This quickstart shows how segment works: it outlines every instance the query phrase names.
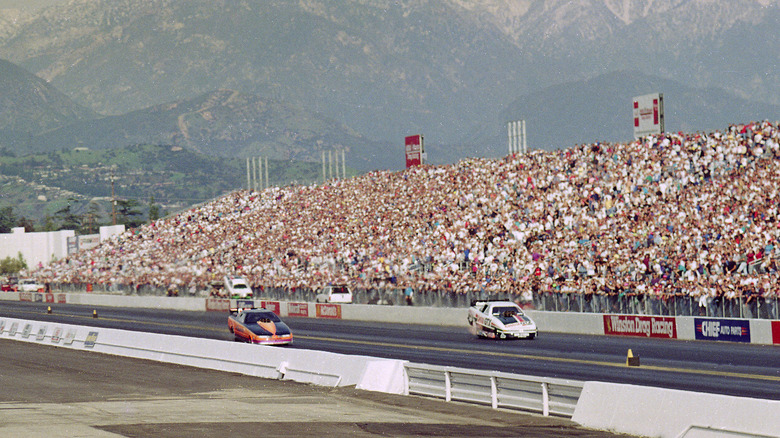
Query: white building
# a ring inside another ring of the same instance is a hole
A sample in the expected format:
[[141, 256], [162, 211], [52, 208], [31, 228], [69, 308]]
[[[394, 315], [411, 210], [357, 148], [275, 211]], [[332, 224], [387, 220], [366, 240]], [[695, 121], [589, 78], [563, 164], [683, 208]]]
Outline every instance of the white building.
[[[35, 269], [41, 266], [47, 266], [50, 262], [69, 256], [69, 237], [71, 241], [92, 236], [75, 236], [74, 230], [65, 230], [46, 232], [35, 232], [27, 233], [23, 227], [12, 228], [12, 233], [0, 233], [0, 260], [8, 257], [15, 258], [21, 253], [29, 269]], [[124, 225], [101, 227], [99, 237], [100, 241], [116, 234], [124, 233]], [[79, 248], [71, 244], [70, 249], [71, 253]]]

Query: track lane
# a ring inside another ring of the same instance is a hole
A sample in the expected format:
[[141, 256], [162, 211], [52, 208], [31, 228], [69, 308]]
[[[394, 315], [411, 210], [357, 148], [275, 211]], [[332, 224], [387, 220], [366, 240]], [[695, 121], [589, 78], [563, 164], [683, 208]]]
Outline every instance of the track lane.
[[[497, 341], [476, 339], [464, 328], [372, 323], [367, 322], [306, 318], [284, 318], [295, 334], [294, 348], [325, 350], [339, 353], [401, 359], [423, 363], [579, 380], [594, 380], [780, 400], [780, 347], [730, 343], [544, 333], [534, 340]], [[73, 324], [219, 339], [229, 341], [233, 339], [226, 326], [227, 313], [114, 308], [60, 304], [52, 305], [53, 314], [46, 313], [47, 303], [0, 302], [0, 316]], [[641, 360], [641, 367], [625, 367], [628, 348]], [[98, 318], [93, 318], [93, 310], [97, 310]]]

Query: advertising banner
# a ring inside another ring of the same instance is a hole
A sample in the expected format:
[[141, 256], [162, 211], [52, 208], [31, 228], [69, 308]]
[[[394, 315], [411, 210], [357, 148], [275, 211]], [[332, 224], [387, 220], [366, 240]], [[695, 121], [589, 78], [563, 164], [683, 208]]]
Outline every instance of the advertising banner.
[[295, 317], [308, 317], [308, 303], [294, 303], [290, 302], [292, 303], [287, 303], [288, 312], [288, 316]]
[[773, 343], [776, 344], [780, 344], [780, 321], [772, 321], [771, 324], [772, 335]]
[[316, 316], [319, 318], [326, 318], [341, 319], [341, 304], [329, 304], [317, 303], [316, 306]]
[[98, 336], [99, 332], [95, 331], [90, 331], [87, 336], [84, 342], [84, 347], [87, 348], [92, 348], [95, 346]]
[[86, 250], [94, 248], [98, 246], [100, 242], [100, 234], [92, 234], [90, 235], [82, 235], [78, 236], [77, 250]]
[[52, 335], [51, 342], [54, 343], [58, 343], [62, 338], [63, 327], [55, 327], [55, 328]]
[[409, 168], [413, 166], [421, 165], [423, 161], [424, 148], [422, 135], [405, 136], [405, 150], [406, 168]]
[[260, 301], [261, 307], [262, 307], [268, 310], [270, 310], [277, 315], [280, 315], [280, 302], [274, 301]]
[[206, 311], [224, 311], [226, 312], [230, 310], [230, 299], [212, 298], [207, 298], [206, 301]]
[[638, 138], [652, 134], [659, 134], [665, 131], [664, 123], [663, 94], [659, 93], [633, 97], [633, 120], [634, 138]]
[[751, 339], [749, 321], [745, 320], [715, 319], [709, 318], [694, 318], [695, 328], [695, 340], [713, 340], [720, 341], [743, 342], [750, 343]]
[[46, 326], [43, 326], [39, 328], [38, 333], [36, 336], [36, 340], [39, 341], [41, 341], [45, 339], [47, 328]]
[[677, 338], [675, 317], [623, 315], [603, 315], [604, 331], [606, 335], [613, 335], [632, 336], [662, 338]]
[[76, 254], [78, 251], [78, 237], [76, 236], [71, 236], [67, 237], [67, 254], [70, 255]]
[[69, 329], [65, 336], [64, 343], [66, 345], [70, 345], [74, 342], [76, 333], [75, 329]]

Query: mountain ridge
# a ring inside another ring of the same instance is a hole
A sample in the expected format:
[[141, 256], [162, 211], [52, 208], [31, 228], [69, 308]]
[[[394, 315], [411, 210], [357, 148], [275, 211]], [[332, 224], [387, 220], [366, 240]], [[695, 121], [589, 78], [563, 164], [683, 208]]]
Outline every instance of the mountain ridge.
[[[393, 163], [387, 160], [371, 160], [370, 155], [386, 146], [369, 140], [346, 127], [321, 115], [308, 112], [274, 100], [223, 89], [205, 93], [190, 99], [164, 103], [122, 115], [73, 119], [55, 128], [31, 132], [23, 139], [5, 147], [23, 155], [83, 147], [89, 149], [110, 149], [136, 144], [155, 144], [179, 146], [206, 155], [222, 157], [239, 157], [262, 156], [277, 160], [302, 161], [321, 161], [321, 152], [334, 151], [349, 153], [351, 166], [369, 170], [380, 164], [390, 167]], [[5, 119], [9, 117], [9, 110], [5, 110]], [[29, 107], [23, 106], [22, 113]]]
[[[88, 109], [76, 104], [63, 93], [40, 78], [28, 72], [22, 68], [8, 61], [0, 59], [0, 126], [1, 131], [31, 133], [50, 130], [80, 120], [94, 118], [98, 115]], [[19, 106], [19, 102], [27, 103]]]
[[[0, 35], [0, 54], [43, 78], [67, 96], [105, 116], [125, 118], [132, 112], [196, 99], [223, 88], [300, 109], [310, 122], [316, 114], [333, 121], [334, 145], [349, 143], [350, 151], [365, 154], [354, 165], [371, 169], [369, 162], [402, 143], [403, 136], [423, 132], [433, 163], [451, 162], [464, 155], [493, 156], [504, 142], [507, 108], [523, 97], [560, 84], [573, 97], [571, 86], [616, 71], [632, 70], [688, 86], [705, 87], [715, 85], [760, 107], [780, 99], [780, 73], [772, 59], [780, 59], [777, 24], [780, 13], [774, 0], [712, 2], [693, 0], [589, 0], [575, 3], [562, 1], [458, 0], [352, 0], [335, 3], [316, 0], [251, 2], [96, 0], [73, 0], [61, 6], [45, 8], [21, 19], [9, 33]], [[285, 137], [227, 148], [236, 153], [252, 154], [258, 151], [290, 149], [288, 159], [316, 147], [300, 144], [317, 139], [311, 133], [301, 137]], [[178, 137], [171, 128], [144, 141], [189, 143], [189, 147], [199, 147], [197, 131], [185, 123]], [[244, 132], [222, 130], [219, 138], [240, 140]], [[397, 168], [401, 159], [389, 158], [373, 167]], [[699, 120], [699, 109], [679, 118]], [[194, 113], [185, 120], [204, 126]], [[560, 102], [568, 97], [546, 95]], [[715, 125], [710, 120], [695, 129]], [[758, 119], [774, 117], [771, 111]], [[574, 142], [590, 141], [590, 135]], [[624, 105], [615, 100], [609, 107]]]
[[[469, 1], [387, 0], [353, 0], [335, 3], [314, 0], [249, 2], [188, 1], [74, 0], [62, 6], [40, 10], [0, 40], [0, 55], [41, 76], [80, 104], [104, 115], [118, 115], [170, 101], [186, 99], [223, 88], [275, 99], [322, 114], [348, 126], [374, 141], [393, 142], [413, 132], [425, 132], [432, 143], [459, 143], [482, 125], [494, 125], [502, 108], [517, 97], [556, 84], [577, 81], [628, 68], [674, 80], [687, 85], [716, 86], [751, 100], [780, 104], [780, 69], [770, 60], [780, 58], [776, 27], [779, 15], [776, 1], [746, 0], [711, 3], [693, 0], [549, 2], [494, 0]], [[722, 63], [747, 50], [771, 61], [764, 63], [733, 63], [726, 69]]]

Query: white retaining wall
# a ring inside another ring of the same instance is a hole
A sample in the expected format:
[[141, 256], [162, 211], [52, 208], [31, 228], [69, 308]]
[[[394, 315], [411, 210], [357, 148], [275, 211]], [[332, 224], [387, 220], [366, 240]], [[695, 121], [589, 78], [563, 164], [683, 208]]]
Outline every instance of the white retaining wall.
[[404, 389], [403, 361], [333, 353], [322, 351], [293, 349], [170, 335], [34, 321], [0, 317], [0, 339], [10, 339], [68, 348], [164, 362], [237, 373], [265, 378], [291, 380], [325, 386], [353, 386], [362, 389], [402, 394]]
[[681, 438], [708, 437], [780, 437], [780, 401], [775, 401], [638, 386], [599, 382], [585, 382], [583, 389], [571, 420], [589, 428], [650, 437], [677, 437]]
[[66, 303], [71, 304], [114, 307], [143, 308], [151, 308], [188, 311], [205, 311], [205, 304], [203, 298], [178, 297], [156, 296], [133, 296], [111, 295], [102, 295], [86, 293], [67, 293]]

